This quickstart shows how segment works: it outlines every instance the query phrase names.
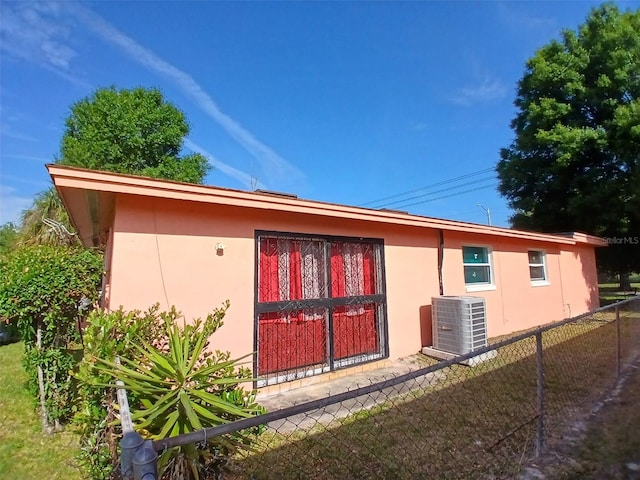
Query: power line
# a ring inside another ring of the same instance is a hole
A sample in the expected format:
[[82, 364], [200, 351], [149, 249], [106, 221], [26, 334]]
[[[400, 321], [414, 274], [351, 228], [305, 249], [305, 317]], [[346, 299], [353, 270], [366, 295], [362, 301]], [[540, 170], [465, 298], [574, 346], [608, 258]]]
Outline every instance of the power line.
[[483, 178], [467, 182], [443, 189], [441, 189], [402, 199], [398, 200], [388, 203], [380, 205], [379, 207], [388, 207], [394, 205], [401, 204], [405, 202], [419, 199], [425, 197], [449, 191], [453, 189], [457, 189], [471, 185], [476, 185], [480, 182], [486, 181], [488, 180], [495, 181], [495, 176]]
[[460, 195], [490, 188], [494, 185], [489, 184], [484, 186], [466, 190], [461, 192], [458, 192], [434, 198], [424, 200], [406, 205], [402, 205], [402, 208], [408, 207], [416, 205], [430, 202]]
[[467, 178], [494, 171], [494, 167], [490, 167], [485, 169], [463, 175], [425, 186], [415, 189], [403, 192], [378, 199], [361, 204], [360, 206], [365, 206], [377, 203], [380, 203], [385, 201], [414, 193], [447, 184], [456, 182]]

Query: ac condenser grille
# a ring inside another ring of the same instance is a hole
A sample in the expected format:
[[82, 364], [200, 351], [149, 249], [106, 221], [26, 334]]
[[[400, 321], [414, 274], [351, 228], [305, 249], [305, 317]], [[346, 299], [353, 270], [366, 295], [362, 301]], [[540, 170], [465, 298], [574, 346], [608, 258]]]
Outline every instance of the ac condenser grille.
[[486, 312], [484, 297], [453, 297], [452, 296], [432, 297], [433, 347], [438, 350], [456, 354], [465, 354], [487, 345]]

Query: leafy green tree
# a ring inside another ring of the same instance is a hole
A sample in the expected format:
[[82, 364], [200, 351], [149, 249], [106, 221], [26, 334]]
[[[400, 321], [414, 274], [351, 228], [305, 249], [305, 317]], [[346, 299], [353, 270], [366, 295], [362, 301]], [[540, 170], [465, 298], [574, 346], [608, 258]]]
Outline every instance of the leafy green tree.
[[575, 31], [565, 29], [560, 40], [553, 40], [536, 52], [526, 65], [525, 73], [519, 82], [515, 103], [518, 111], [511, 125], [516, 137], [509, 147], [501, 150], [497, 171], [500, 181], [499, 189], [516, 212], [511, 220], [515, 227], [547, 232], [580, 231], [612, 239], [611, 246], [598, 252], [601, 269], [619, 272], [623, 288], [629, 271], [640, 267], [640, 130], [640, 10], [622, 12], [613, 4], [608, 3], [592, 10], [585, 22]]
[[18, 233], [17, 228], [11, 221], [0, 226], [0, 257], [4, 256], [11, 252], [15, 246]]
[[199, 154], [179, 156], [184, 138], [189, 132], [189, 126], [183, 113], [172, 104], [166, 101], [159, 90], [139, 88], [118, 90], [113, 87], [96, 90], [91, 96], [75, 103], [66, 122], [66, 128], [62, 139], [60, 155], [55, 161], [61, 164], [114, 172], [169, 179], [201, 184], [209, 168], [206, 158]]
[[[184, 137], [189, 133], [189, 127], [182, 112], [164, 100], [160, 90], [138, 88], [131, 90], [117, 90], [113, 88], [98, 89], [93, 95], [74, 104], [66, 121], [66, 129], [61, 142], [61, 152], [56, 161], [60, 164], [196, 183], [201, 183], [209, 168], [207, 161], [200, 153], [179, 157]], [[17, 243], [21, 245], [72, 245], [77, 241], [67, 213], [56, 191], [53, 187], [36, 196], [33, 205], [23, 212], [17, 235]]]

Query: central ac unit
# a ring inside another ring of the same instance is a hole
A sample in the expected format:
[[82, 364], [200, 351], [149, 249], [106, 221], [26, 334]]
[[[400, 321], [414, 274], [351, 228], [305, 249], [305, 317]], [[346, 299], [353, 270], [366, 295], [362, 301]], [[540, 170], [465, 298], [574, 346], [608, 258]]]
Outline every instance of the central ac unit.
[[433, 349], [460, 355], [468, 353], [487, 345], [486, 310], [484, 297], [456, 296], [432, 297]]

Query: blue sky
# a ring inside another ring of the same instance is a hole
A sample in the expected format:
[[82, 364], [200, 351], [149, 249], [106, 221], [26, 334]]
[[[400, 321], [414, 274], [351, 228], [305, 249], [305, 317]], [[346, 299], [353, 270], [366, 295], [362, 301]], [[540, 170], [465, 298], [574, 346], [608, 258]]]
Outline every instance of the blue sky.
[[[509, 209], [498, 193], [493, 167], [514, 135], [508, 126], [515, 113], [512, 101], [527, 58], [566, 28], [576, 28], [598, 2], [276, 2], [18, 2], [2, 0], [0, 16], [0, 223], [15, 221], [37, 193], [51, 184], [43, 164], [54, 162], [71, 105], [101, 87], [157, 87], [185, 113], [192, 127], [184, 149], [206, 154], [214, 168], [204, 183], [245, 190], [260, 187], [297, 194], [303, 198], [346, 204], [404, 209], [417, 214], [481, 223], [487, 222], [486, 212], [478, 204], [490, 209], [494, 225], [508, 226]], [[620, 8], [640, 8], [640, 2], [619, 2]]]

